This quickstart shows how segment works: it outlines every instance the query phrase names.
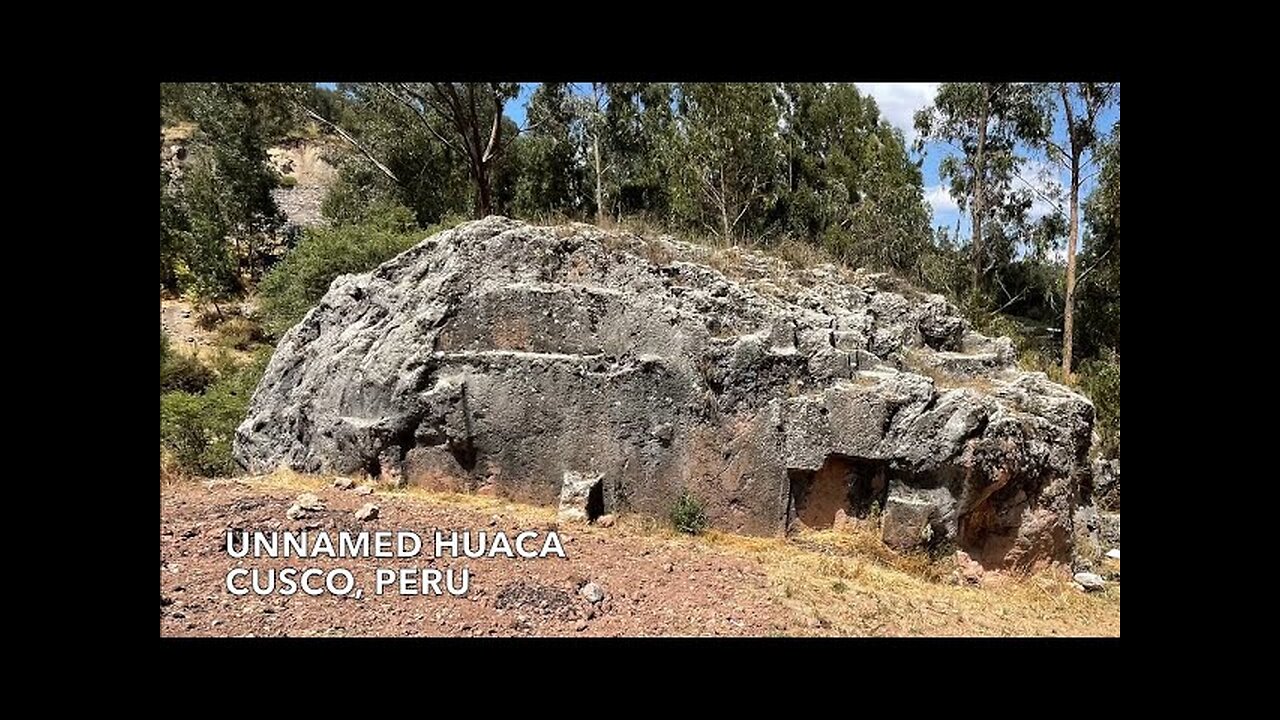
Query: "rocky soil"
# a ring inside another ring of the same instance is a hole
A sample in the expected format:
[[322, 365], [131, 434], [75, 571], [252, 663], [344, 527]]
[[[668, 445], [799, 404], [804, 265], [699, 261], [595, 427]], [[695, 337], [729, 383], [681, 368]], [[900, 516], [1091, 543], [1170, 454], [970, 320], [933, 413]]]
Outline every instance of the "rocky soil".
[[[824, 534], [790, 540], [754, 539], [715, 534], [694, 538], [635, 524], [629, 516], [610, 528], [572, 524], [559, 527], [568, 559], [441, 559], [438, 566], [466, 564], [474, 574], [468, 596], [306, 596], [234, 596], [226, 591], [226, 575], [232, 568], [346, 567], [363, 583], [380, 567], [420, 567], [424, 562], [389, 559], [234, 559], [226, 553], [226, 530], [411, 530], [425, 535], [437, 528], [497, 531], [547, 530], [556, 527], [554, 512], [481, 496], [459, 498], [379, 488], [369, 496], [354, 482], [335, 489], [330, 478], [288, 477], [178, 484], [163, 488], [160, 536], [161, 634], [165, 636], [336, 636], [951, 635], [1119, 635], [1119, 582], [1105, 581], [1102, 592], [1080, 593], [1063, 573], [1018, 579], [989, 574], [966, 579], [959, 565], [953, 572], [911, 574], [827, 542]], [[303, 497], [312, 509], [296, 521], [285, 515]], [[358, 521], [354, 513], [370, 503], [380, 508], [374, 520]]]
[[[361, 523], [353, 515], [368, 499], [350, 492], [321, 492], [326, 509], [294, 522], [285, 517], [297, 494], [286, 490], [257, 491], [241, 485], [223, 485], [210, 490], [191, 488], [166, 494], [161, 527], [161, 633], [167, 635], [531, 635], [764, 635], [801, 629], [769, 600], [768, 579], [759, 567], [745, 560], [711, 556], [690, 547], [665, 547], [642, 538], [613, 537], [592, 529], [566, 530], [560, 535], [569, 559], [443, 558], [429, 563], [379, 559], [232, 559], [226, 552], [226, 528], [301, 530], [313, 525], [330, 530], [413, 530], [425, 536], [435, 528], [509, 533], [554, 527], [554, 523], [521, 524], [510, 511], [485, 514], [465, 507], [425, 506], [402, 497], [380, 495], [377, 520]], [[368, 582], [377, 567], [468, 567], [472, 574], [468, 596], [366, 596], [360, 599], [332, 596], [232, 596], [225, 588], [225, 575], [237, 565], [261, 568], [346, 567]], [[591, 581], [602, 595], [593, 603], [581, 590]]]

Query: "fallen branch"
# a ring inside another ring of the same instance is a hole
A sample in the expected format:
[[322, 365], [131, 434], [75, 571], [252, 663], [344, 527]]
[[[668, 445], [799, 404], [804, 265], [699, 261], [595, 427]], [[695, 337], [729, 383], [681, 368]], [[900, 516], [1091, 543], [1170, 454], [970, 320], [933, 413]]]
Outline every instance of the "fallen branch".
[[386, 166], [375, 157], [361, 142], [335, 123], [323, 117], [309, 108], [302, 106], [300, 107], [313, 119], [331, 128], [366, 157], [377, 169], [394, 182], [399, 183], [397, 176]]

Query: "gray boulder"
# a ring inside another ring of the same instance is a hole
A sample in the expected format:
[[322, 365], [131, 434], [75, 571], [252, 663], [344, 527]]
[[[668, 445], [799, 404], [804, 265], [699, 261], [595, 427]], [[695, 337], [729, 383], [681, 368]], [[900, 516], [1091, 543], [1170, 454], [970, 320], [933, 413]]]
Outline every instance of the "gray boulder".
[[319, 497], [312, 493], [302, 493], [296, 499], [295, 504], [302, 510], [316, 511], [325, 509], [323, 501]]
[[599, 476], [599, 514], [625, 511], [665, 517], [686, 489], [701, 501], [714, 528], [752, 534], [783, 534], [794, 525], [829, 528], [839, 513], [860, 517], [885, 507], [891, 486], [931, 500], [930, 542], [951, 541], [985, 567], [1070, 560], [1074, 543], [1073, 509], [1078, 504], [1094, 413], [1088, 400], [1040, 374], [1017, 371], [1008, 339], [983, 338], [940, 296], [922, 294], [888, 277], [824, 265], [799, 270], [780, 260], [738, 249], [717, 251], [665, 237], [650, 240], [582, 225], [539, 227], [491, 216], [432, 236], [367, 274], [339, 276], [318, 305], [281, 339], [233, 441], [236, 461], [249, 473], [266, 473], [282, 466], [308, 473], [359, 474], [437, 488], [491, 492], [520, 501], [556, 506], [565, 497], [567, 472]]
[[1105, 588], [1105, 581], [1100, 575], [1089, 572], [1080, 572], [1073, 576], [1075, 581], [1086, 591], [1099, 591]]
[[589, 514], [590, 508], [591, 493], [602, 483], [603, 477], [598, 474], [586, 474], [574, 471], [568, 471], [563, 474], [563, 478], [559, 500], [558, 517], [559, 521], [586, 521], [591, 518]]
[[594, 582], [588, 582], [581, 588], [580, 593], [587, 601], [593, 604], [600, 603], [604, 598], [604, 592], [600, 585]]
[[887, 500], [882, 521], [882, 540], [891, 547], [900, 550], [910, 550], [929, 546], [935, 538], [934, 525], [940, 521], [940, 513], [938, 505], [929, 498], [911, 494], [892, 493]]
[[1093, 494], [1094, 504], [1101, 510], [1120, 512], [1120, 461], [1118, 458], [1113, 460], [1096, 460], [1093, 465]]
[[1103, 512], [1098, 514], [1099, 520], [1099, 538], [1104, 545], [1111, 547], [1120, 548], [1120, 513]]

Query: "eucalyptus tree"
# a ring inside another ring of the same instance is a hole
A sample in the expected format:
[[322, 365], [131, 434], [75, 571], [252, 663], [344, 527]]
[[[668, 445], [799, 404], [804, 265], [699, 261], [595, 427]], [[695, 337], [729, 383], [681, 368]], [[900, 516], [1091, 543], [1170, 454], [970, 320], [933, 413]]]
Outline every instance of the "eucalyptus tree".
[[920, 252], [930, 240], [929, 215], [923, 197], [921, 169], [909, 157], [901, 133], [882, 118], [874, 99], [861, 93], [854, 85], [839, 83], [787, 83], [778, 88], [783, 117], [781, 138], [786, 156], [785, 182], [779, 218], [790, 235], [818, 240], [850, 261], [903, 270], [914, 270]]
[[728, 244], [735, 244], [746, 230], [758, 229], [762, 218], [777, 189], [776, 182], [784, 157], [778, 130], [779, 110], [769, 86], [757, 83], [687, 83], [679, 86], [677, 94], [678, 116], [681, 127], [678, 142], [681, 164], [676, 170], [679, 211], [687, 223], [704, 228]]
[[[1099, 131], [1099, 123], [1104, 110], [1119, 99], [1119, 83], [1056, 83], [1039, 87], [1040, 91], [1056, 101], [1064, 123], [1065, 143], [1056, 139], [1054, 133], [1044, 132], [1040, 140], [1050, 159], [1062, 167], [1069, 175], [1068, 197], [1070, 210], [1066, 259], [1062, 362], [1062, 371], [1065, 378], [1071, 378], [1074, 352], [1074, 318], [1076, 286], [1076, 268], [1080, 223], [1080, 194], [1082, 185], [1099, 172], [1097, 165], [1099, 158], [1098, 149], [1103, 136]], [[1045, 117], [1052, 118], [1056, 112]]]
[[914, 120], [917, 133], [916, 149], [923, 152], [931, 140], [943, 143], [950, 149], [939, 165], [939, 176], [950, 184], [951, 194], [971, 217], [971, 254], [974, 292], [983, 290], [985, 275], [993, 266], [983, 246], [988, 240], [985, 224], [994, 214], [1007, 211], [1006, 204], [1017, 200], [1013, 183], [1020, 160], [1019, 145], [1037, 143], [1046, 135], [1048, 120], [1036, 100], [1037, 92], [1031, 85], [1002, 83], [944, 83], [939, 87], [933, 104], [917, 112]]

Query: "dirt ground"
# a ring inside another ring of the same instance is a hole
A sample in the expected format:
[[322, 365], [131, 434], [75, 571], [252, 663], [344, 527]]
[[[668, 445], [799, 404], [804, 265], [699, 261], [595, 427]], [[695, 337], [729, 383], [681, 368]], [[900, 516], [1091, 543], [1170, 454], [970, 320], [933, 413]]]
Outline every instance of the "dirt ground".
[[198, 324], [199, 315], [192, 303], [184, 300], [162, 298], [160, 302], [160, 314], [161, 330], [169, 334], [171, 348], [198, 355], [214, 346], [214, 334], [201, 328]]
[[[1119, 582], [1100, 593], [1082, 594], [1062, 571], [1022, 577], [988, 574], [979, 586], [956, 581], [944, 566], [896, 559], [859, 539], [822, 532], [791, 539], [742, 537], [713, 532], [697, 537], [678, 535], [652, 519], [625, 516], [613, 527], [566, 525], [557, 530], [568, 558], [432, 558], [429, 552], [414, 558], [234, 558], [227, 553], [227, 531], [327, 530], [336, 540], [338, 531], [415, 531], [429, 544], [436, 529], [496, 533], [539, 532], [537, 546], [557, 524], [552, 509], [516, 505], [495, 497], [432, 494], [379, 487], [371, 497], [333, 488], [332, 479], [282, 473], [267, 478], [206, 482], [177, 482], [161, 488], [161, 636], [482, 636], [1119, 635]], [[349, 568], [364, 595], [231, 595], [225, 587], [229, 570], [279, 568]], [[381, 595], [374, 595], [376, 569], [427, 568], [471, 573], [467, 595], [399, 595], [392, 586]], [[314, 492], [327, 508], [295, 521], [285, 513], [301, 492]], [[377, 520], [358, 522], [353, 513], [368, 501], [380, 506]], [[603, 599], [593, 604], [581, 590], [590, 581], [603, 589]]]
[[[200, 310], [189, 300], [184, 299], [160, 297], [160, 330], [168, 335], [170, 350], [194, 356], [209, 362], [219, 353], [225, 353], [240, 361], [248, 359], [252, 354], [219, 344], [217, 327], [202, 327], [200, 321]], [[251, 299], [223, 305], [223, 311], [229, 318], [235, 315], [252, 314], [256, 312], [256, 301]]]

